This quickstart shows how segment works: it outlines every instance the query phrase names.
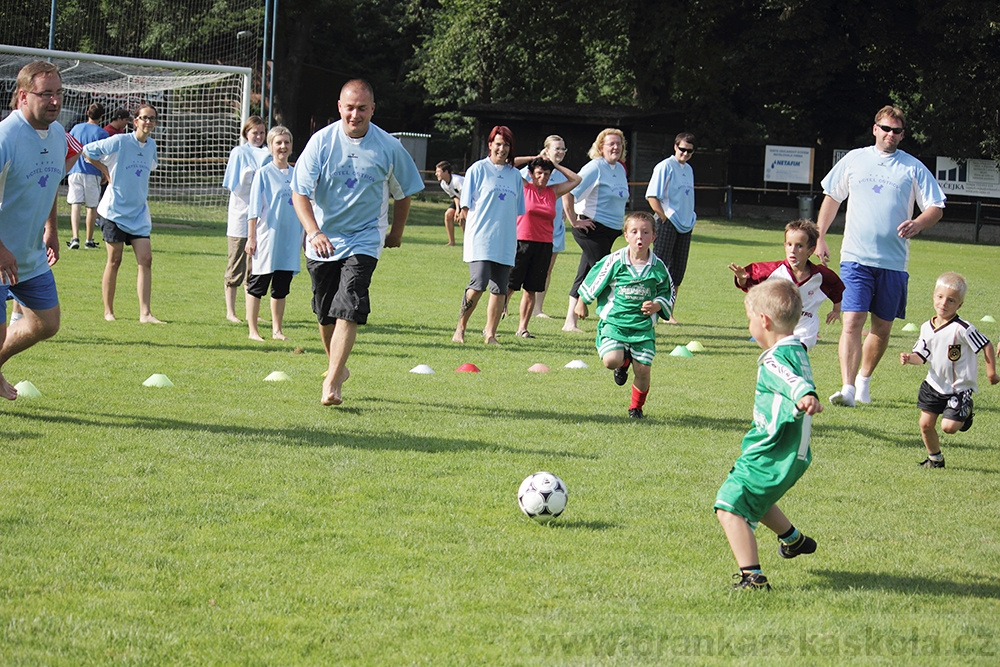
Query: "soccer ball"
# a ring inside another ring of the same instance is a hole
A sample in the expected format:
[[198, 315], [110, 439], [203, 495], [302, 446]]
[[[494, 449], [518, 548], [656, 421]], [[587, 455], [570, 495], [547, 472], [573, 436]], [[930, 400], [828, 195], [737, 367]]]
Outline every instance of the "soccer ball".
[[524, 479], [518, 490], [518, 503], [520, 508], [527, 516], [540, 522], [547, 522], [561, 514], [566, 507], [568, 495], [567, 487], [561, 479], [555, 475], [548, 472], [537, 472]]

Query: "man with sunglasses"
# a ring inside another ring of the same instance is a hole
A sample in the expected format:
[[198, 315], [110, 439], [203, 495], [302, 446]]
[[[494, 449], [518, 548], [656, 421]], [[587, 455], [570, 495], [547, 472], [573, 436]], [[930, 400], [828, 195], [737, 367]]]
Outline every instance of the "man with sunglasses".
[[[695, 135], [683, 131], [675, 137], [674, 154], [656, 165], [646, 191], [647, 202], [656, 216], [656, 238], [653, 249], [656, 256], [664, 262], [672, 278], [676, 293], [683, 279], [686, 270], [693, 228], [696, 222], [696, 215], [694, 207], [694, 191], [693, 170], [688, 163], [694, 151]], [[672, 314], [666, 322], [677, 324]]]
[[[37, 61], [23, 67], [17, 75], [17, 90], [11, 103], [14, 111], [0, 123], [0, 370], [10, 358], [37, 343], [54, 335], [60, 327], [60, 308], [51, 266], [58, 260], [59, 249], [54, 206], [58, 185], [66, 169], [67, 143], [65, 130], [57, 121], [64, 95], [59, 70], [52, 63]], [[6, 327], [6, 301], [10, 294], [22, 305], [23, 317]], [[0, 374], [0, 397], [10, 400], [17, 399], [17, 390]]]
[[[904, 116], [902, 110], [887, 105], [876, 113], [873, 129], [875, 145], [851, 151], [838, 162], [822, 181], [825, 196], [817, 219], [820, 235], [815, 252], [825, 265], [830, 258], [826, 235], [844, 199], [849, 198], [841, 253], [840, 276], [845, 285], [839, 355], [843, 387], [829, 398], [833, 405], [854, 407], [857, 402], [871, 403], [870, 378], [886, 349], [894, 319], [905, 317], [908, 276], [909, 240], [942, 218], [946, 198], [932, 173], [918, 159], [897, 148], [904, 135]], [[862, 331], [870, 312], [870, 332], [862, 345]], [[913, 218], [914, 203], [918, 204], [921, 213]]]

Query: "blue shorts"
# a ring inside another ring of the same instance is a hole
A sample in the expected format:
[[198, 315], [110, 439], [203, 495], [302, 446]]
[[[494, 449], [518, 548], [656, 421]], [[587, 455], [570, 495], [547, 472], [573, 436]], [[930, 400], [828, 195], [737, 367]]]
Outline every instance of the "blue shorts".
[[845, 286], [841, 309], [845, 312], [869, 312], [881, 319], [890, 322], [897, 318], [905, 318], [905, 313], [907, 298], [908, 272], [871, 267], [852, 262], [842, 262], [840, 266], [840, 276]]
[[59, 302], [53, 272], [49, 270], [42, 274], [23, 282], [19, 282], [15, 285], [0, 284], [0, 321], [6, 321], [6, 302], [11, 296], [24, 306], [33, 311], [47, 310], [58, 306]]

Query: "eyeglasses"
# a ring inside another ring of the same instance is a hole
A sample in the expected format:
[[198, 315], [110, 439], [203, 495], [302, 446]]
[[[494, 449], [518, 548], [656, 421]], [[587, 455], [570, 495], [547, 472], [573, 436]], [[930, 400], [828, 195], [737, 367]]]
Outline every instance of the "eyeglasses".
[[157, 122], [159, 118], [155, 117], [143, 116], [138, 116], [137, 115], [136, 120], [140, 120], [144, 122], [153, 123]]
[[905, 128], [899, 127], [893, 127], [885, 125], [876, 124], [876, 126], [885, 132], [890, 133], [897, 135], [902, 134]]
[[33, 91], [25, 91], [40, 98], [44, 100], [54, 99], [59, 100], [63, 100], [65, 93], [64, 89], [60, 89], [56, 91], [43, 91], [39, 92]]
[[679, 146], [675, 146], [676, 149], [681, 152], [687, 154], [693, 154], [695, 150], [694, 148], [684, 148]]

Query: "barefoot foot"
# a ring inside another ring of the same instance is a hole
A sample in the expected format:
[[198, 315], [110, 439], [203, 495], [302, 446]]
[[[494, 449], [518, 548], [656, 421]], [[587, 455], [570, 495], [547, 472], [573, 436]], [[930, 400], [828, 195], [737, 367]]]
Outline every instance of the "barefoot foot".
[[140, 316], [140, 323], [149, 324], [162, 324], [165, 323], [161, 321], [154, 317], [153, 315], [149, 314], [150, 315]]
[[2, 374], [0, 374], [0, 396], [8, 400], [12, 401], [16, 399], [18, 394], [17, 389], [6, 380]]
[[464, 344], [465, 340], [464, 333], [465, 335], [465, 329], [456, 329], [452, 339], [453, 342], [460, 343]]
[[116, 316], [112, 313], [105, 313], [104, 318], [105, 320], [110, 322], [112, 321], [116, 321]]
[[226, 319], [231, 322], [233, 323], [240, 324], [241, 320], [235, 315], [227, 315]]
[[339, 377], [339, 381], [329, 383], [324, 380], [323, 391], [321, 402], [324, 406], [334, 406], [342, 404], [342, 387], [344, 382], [350, 377], [350, 371], [346, 366]]
[[251, 340], [258, 341], [262, 341], [264, 340], [260, 334], [258, 333], [250, 332], [248, 338]]
[[272, 335], [272, 339], [277, 340], [284, 340], [282, 341], [288, 340], [288, 337], [283, 334], [283, 333], [279, 331], [277, 332], [273, 332]]
[[566, 332], [579, 333], [583, 333], [583, 330], [576, 326], [572, 325], [565, 325], [562, 327], [562, 331]]

